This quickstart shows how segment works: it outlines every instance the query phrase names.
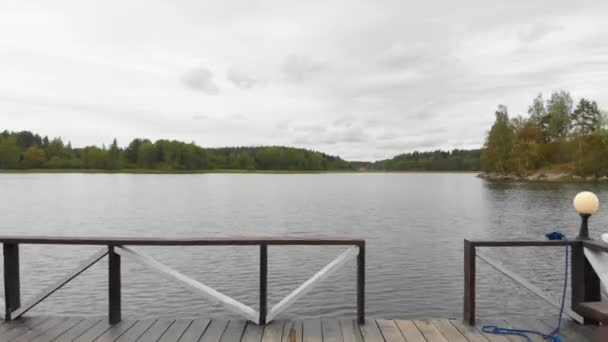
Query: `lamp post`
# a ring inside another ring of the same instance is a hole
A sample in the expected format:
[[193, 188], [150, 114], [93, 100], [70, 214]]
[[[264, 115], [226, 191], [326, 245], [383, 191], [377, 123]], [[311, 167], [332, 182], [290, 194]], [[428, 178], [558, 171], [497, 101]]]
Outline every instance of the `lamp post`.
[[588, 224], [589, 217], [597, 212], [599, 208], [599, 200], [597, 196], [593, 193], [588, 191], [584, 191], [579, 193], [575, 196], [573, 201], [573, 205], [581, 217], [582, 221], [580, 230], [577, 239], [589, 239]]

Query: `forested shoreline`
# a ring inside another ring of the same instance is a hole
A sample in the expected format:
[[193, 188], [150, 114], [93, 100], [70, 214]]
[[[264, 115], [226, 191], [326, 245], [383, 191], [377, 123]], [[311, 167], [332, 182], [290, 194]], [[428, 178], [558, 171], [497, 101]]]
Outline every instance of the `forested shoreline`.
[[392, 158], [373, 162], [363, 161], [347, 161], [339, 157], [312, 150], [281, 146], [205, 148], [192, 143], [169, 140], [134, 139], [126, 147], [120, 147], [115, 138], [109, 146], [90, 146], [75, 148], [58, 137], [50, 139], [28, 131], [14, 132], [4, 131], [0, 133], [0, 170], [65, 170], [72, 171], [85, 170], [141, 172], [178, 172], [199, 171], [203, 172], [258, 171], [312, 172], [337, 171], [397, 172], [402, 171], [482, 171], [487, 175], [499, 178], [543, 178], [545, 174], [554, 174], [597, 178], [608, 178], [608, 115], [595, 101], [582, 98], [575, 104], [569, 92], [561, 90], [555, 92], [545, 101], [541, 93], [534, 98], [526, 116], [519, 115], [511, 117], [506, 106], [500, 104], [495, 113], [495, 121], [489, 131], [483, 149], [442, 151], [415, 152], [400, 154]]
[[134, 173], [141, 172], [162, 173], [183, 172], [280, 171], [302, 171], [306, 172], [333, 171], [480, 171], [480, 150], [461, 150], [405, 153], [390, 159], [373, 162], [348, 162], [339, 157], [315, 151], [297, 148], [280, 146], [206, 148], [197, 145], [173, 140], [158, 140], [154, 142], [147, 139], [135, 139], [122, 148], [115, 139], [109, 146], [88, 146], [80, 148], [72, 147], [70, 142], [64, 143], [62, 138], [50, 138], [28, 131], [13, 132], [3, 131], [0, 135], [0, 169], [15, 172], [30, 170], [57, 172], [114, 172], [121, 171]]
[[281, 146], [204, 148], [192, 143], [188, 143], [172, 140], [158, 140], [154, 142], [147, 139], [135, 139], [122, 149], [115, 140], [107, 147], [88, 146], [81, 148], [73, 148], [69, 142], [65, 145], [61, 138], [50, 139], [28, 131], [14, 132], [3, 131], [0, 135], [0, 169], [11, 170], [51, 169], [58, 170], [140, 170], [177, 171], [200, 170], [282, 170], [317, 171], [352, 170], [351, 165], [340, 158], [315, 151]]
[[517, 178], [543, 178], [550, 174], [600, 179], [608, 176], [608, 122], [606, 112], [599, 107], [596, 101], [582, 98], [575, 104], [569, 92], [561, 90], [555, 92], [545, 101], [541, 93], [536, 96], [529, 107], [527, 115], [510, 117], [507, 106], [499, 105], [495, 115], [495, 121], [488, 134], [481, 156], [482, 169], [487, 175], [500, 177], [506, 175]]

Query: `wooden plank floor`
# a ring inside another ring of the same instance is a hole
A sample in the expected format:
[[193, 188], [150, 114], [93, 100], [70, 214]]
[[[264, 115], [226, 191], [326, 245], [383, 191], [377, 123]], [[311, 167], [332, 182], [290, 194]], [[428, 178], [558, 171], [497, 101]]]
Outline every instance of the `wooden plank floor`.
[[[359, 325], [353, 320], [344, 320], [330, 319], [316, 320], [274, 321], [265, 326], [260, 326], [240, 320], [210, 320], [206, 319], [192, 320], [126, 320], [112, 326], [108, 324], [106, 319], [96, 318], [53, 317], [28, 317], [0, 324], [0, 341], [22, 341], [31, 342], [60, 341], [119, 341], [123, 342], [140, 341], [162, 341], [166, 342], [185, 341], [228, 342], [340, 342], [461, 342], [525, 341], [523, 337], [485, 334], [481, 332], [481, 326], [470, 327], [457, 320], [439, 319], [427, 320], [423, 319], [409, 320], [369, 320], [363, 325]], [[571, 321], [564, 321], [561, 334], [565, 341], [592, 341], [597, 328], [589, 326], [581, 326]], [[525, 329], [537, 329], [545, 332], [552, 331], [551, 320], [514, 318], [500, 319], [483, 321], [498, 324], [502, 326], [514, 326]], [[535, 337], [533, 341], [545, 341]]]

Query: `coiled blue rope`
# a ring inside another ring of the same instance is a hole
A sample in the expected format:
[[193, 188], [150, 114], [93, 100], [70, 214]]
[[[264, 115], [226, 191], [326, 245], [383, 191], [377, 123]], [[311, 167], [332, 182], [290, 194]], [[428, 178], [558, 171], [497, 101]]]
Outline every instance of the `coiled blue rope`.
[[562, 337], [558, 335], [561, 325], [565, 302], [568, 278], [569, 262], [569, 255], [570, 243], [566, 236], [559, 232], [551, 232], [544, 235], [550, 240], [566, 240], [565, 255], [565, 261], [564, 282], [557, 327], [551, 332], [547, 334], [538, 331], [519, 329], [504, 328], [491, 325], [483, 326], [481, 330], [485, 333], [503, 335], [514, 335], [526, 338], [528, 342], [532, 342], [530, 335], [532, 334], [541, 336], [551, 342], [562, 342], [564, 341]]

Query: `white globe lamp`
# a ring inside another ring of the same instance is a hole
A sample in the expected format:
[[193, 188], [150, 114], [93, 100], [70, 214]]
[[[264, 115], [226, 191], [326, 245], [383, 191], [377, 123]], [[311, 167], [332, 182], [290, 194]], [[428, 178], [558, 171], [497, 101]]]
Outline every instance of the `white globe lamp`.
[[584, 191], [579, 193], [574, 197], [573, 204], [574, 207], [581, 217], [582, 221], [581, 226], [577, 239], [589, 239], [588, 226], [588, 221], [589, 217], [597, 212], [599, 208], [599, 200], [597, 196], [593, 193], [588, 191]]

